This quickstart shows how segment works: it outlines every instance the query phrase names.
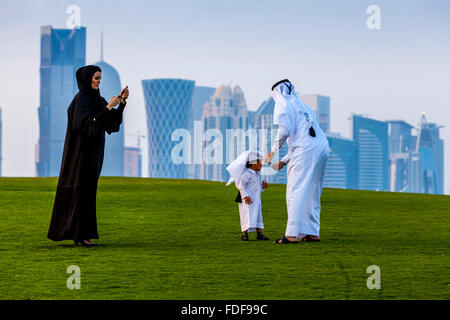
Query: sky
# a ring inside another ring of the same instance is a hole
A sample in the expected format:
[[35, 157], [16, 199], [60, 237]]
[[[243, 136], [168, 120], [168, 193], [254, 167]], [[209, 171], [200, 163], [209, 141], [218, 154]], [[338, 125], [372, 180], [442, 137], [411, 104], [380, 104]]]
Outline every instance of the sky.
[[[40, 26], [51, 25], [56, 28], [65, 28], [69, 16], [66, 12], [68, 5], [78, 5], [81, 10], [81, 25], [87, 28], [86, 64], [95, 63], [100, 59], [100, 33], [104, 32], [104, 58], [120, 73], [122, 84], [130, 87], [130, 97], [125, 113], [126, 145], [136, 146], [136, 133], [146, 134], [145, 110], [141, 80], [154, 78], [179, 78], [195, 80], [197, 85], [217, 87], [222, 84], [239, 85], [244, 92], [249, 110], [255, 110], [270, 94], [270, 86], [279, 79], [289, 78], [300, 93], [317, 93], [331, 97], [331, 131], [340, 133], [347, 138], [350, 134], [350, 117], [352, 113], [362, 114], [381, 120], [404, 120], [417, 127], [423, 111], [429, 121], [445, 126], [441, 130], [445, 151], [445, 192], [450, 193], [450, 54], [450, 0], [420, 0], [337, 0], [284, 1], [250, 0], [128, 1], [0, 0], [0, 87], [1, 93], [0, 106], [3, 112], [3, 176], [35, 176], [35, 148], [39, 134], [38, 112], [39, 88]], [[381, 30], [370, 30], [366, 23], [370, 15], [366, 11], [371, 4], [380, 7]], [[147, 162], [147, 146], [144, 140], [143, 162]], [[143, 173], [147, 175], [147, 168], [144, 164]]]

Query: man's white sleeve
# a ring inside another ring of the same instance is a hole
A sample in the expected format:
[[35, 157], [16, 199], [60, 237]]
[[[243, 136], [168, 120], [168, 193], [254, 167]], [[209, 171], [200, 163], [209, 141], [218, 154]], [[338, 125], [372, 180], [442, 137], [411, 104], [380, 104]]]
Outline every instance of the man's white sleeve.
[[275, 155], [286, 141], [289, 135], [289, 132], [287, 128], [283, 126], [280, 125], [278, 129], [277, 135], [274, 141], [273, 148], [272, 146], [271, 152]]
[[286, 164], [290, 161], [289, 153], [285, 155], [280, 161]]

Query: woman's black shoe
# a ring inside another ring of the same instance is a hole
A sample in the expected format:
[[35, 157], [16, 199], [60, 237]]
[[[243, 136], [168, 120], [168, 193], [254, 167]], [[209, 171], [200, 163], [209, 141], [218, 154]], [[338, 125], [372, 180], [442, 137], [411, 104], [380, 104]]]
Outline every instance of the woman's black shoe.
[[244, 231], [241, 236], [241, 241], [248, 241], [249, 240], [248, 235], [248, 233], [244, 233]]
[[99, 245], [94, 243], [88, 244], [83, 241], [76, 241], [75, 239], [74, 243], [75, 241], [75, 246], [79, 246], [77, 245], [81, 244], [81, 246], [89, 248], [90, 247], [98, 247]]

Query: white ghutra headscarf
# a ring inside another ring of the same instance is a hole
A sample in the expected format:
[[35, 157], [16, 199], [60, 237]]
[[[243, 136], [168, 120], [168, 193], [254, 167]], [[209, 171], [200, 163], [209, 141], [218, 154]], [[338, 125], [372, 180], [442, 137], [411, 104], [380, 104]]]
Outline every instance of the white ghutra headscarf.
[[227, 183], [226, 186], [230, 185], [234, 180], [236, 186], [239, 185], [242, 175], [246, 168], [247, 163], [250, 162], [250, 163], [255, 162], [259, 159], [262, 160], [263, 158], [263, 154], [257, 151], [250, 150], [244, 152], [228, 165], [226, 169], [230, 173], [231, 177]]
[[295, 91], [295, 87], [286, 79], [276, 83], [273, 87], [271, 94], [275, 102], [273, 121], [274, 125], [283, 125], [289, 132], [289, 138], [292, 138], [295, 132], [297, 119], [297, 112], [302, 113], [309, 124], [309, 128], [313, 127], [314, 122], [316, 119], [316, 113], [298, 97]]

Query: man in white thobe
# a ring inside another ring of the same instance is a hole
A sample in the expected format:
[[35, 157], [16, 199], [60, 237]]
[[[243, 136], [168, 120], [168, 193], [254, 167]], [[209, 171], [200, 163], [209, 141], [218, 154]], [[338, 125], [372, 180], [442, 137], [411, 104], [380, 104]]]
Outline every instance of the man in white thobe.
[[295, 92], [294, 86], [286, 79], [276, 83], [272, 88], [272, 96], [275, 101], [274, 115], [273, 119], [274, 125], [278, 125], [278, 133], [271, 151], [266, 157], [265, 162], [269, 163], [283, 144], [287, 141], [288, 145], [288, 155], [271, 167], [279, 168], [287, 164], [287, 183], [286, 196], [288, 219], [285, 235], [273, 243], [296, 243], [300, 240], [307, 241], [319, 241], [320, 221], [320, 198], [322, 190], [325, 169], [329, 154], [329, 145], [326, 137], [318, 123], [315, 112], [300, 99]]

